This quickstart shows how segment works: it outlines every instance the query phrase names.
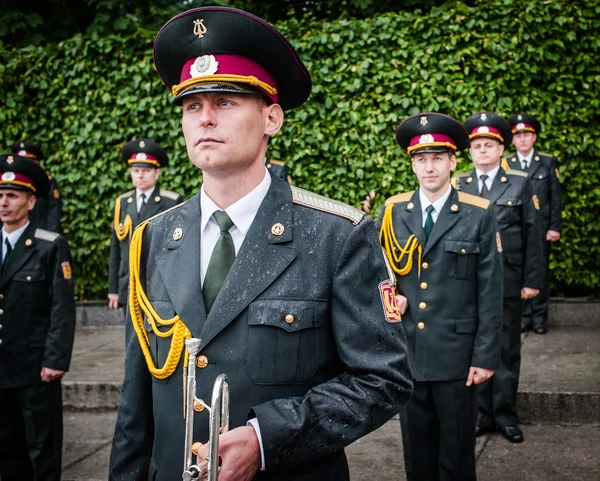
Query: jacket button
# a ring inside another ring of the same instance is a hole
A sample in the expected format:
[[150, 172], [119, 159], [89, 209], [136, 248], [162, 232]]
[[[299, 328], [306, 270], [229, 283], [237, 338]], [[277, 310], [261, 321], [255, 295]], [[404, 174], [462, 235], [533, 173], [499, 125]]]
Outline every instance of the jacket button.
[[289, 314], [285, 316], [285, 322], [289, 324], [293, 323], [295, 319], [293, 315]]
[[466, 249], [462, 248], [464, 249], [461, 249], [461, 253], [464, 254], [466, 254]]
[[26, 279], [27, 281], [31, 281], [31, 276], [27, 276]]
[[428, 284], [426, 282], [422, 282], [420, 285], [421, 289], [423, 289], [424, 290], [428, 288]]
[[3, 309], [0, 309], [0, 315], [3, 315]]
[[428, 269], [429, 266], [427, 262], [423, 262], [422, 264], [422, 268], [424, 269]]
[[427, 306], [425, 302], [421, 302], [419, 305], [420, 310], [421, 309], [425, 309]]
[[417, 325], [418, 329], [422, 329], [421, 330], [425, 328], [425, 323], [423, 322], [419, 322]]
[[2, 339], [0, 339], [0, 346], [2, 343]]
[[0, 294], [0, 300], [3, 300], [4, 299], [4, 295], [2, 294]]
[[202, 355], [196, 358], [196, 365], [197, 367], [202, 369], [206, 367], [209, 363], [208, 359], [206, 356]]
[[1, 330], [3, 326], [2, 325], [1, 323], [0, 325], [0, 330]]
[[512, 201], [509, 200], [507, 203], [507, 205], [512, 206]]

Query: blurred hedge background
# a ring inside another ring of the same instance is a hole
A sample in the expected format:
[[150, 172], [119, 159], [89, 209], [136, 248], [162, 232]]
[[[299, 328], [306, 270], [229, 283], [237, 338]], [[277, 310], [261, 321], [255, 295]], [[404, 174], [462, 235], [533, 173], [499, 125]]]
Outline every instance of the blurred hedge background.
[[[551, 263], [554, 294], [577, 296], [600, 294], [600, 169], [598, 165], [600, 107], [600, 38], [597, 34], [600, 2], [589, 0], [461, 2], [371, 2], [367, 0], [252, 2], [221, 2], [267, 17], [292, 41], [311, 72], [314, 86], [309, 102], [287, 115], [283, 131], [270, 143], [269, 157], [287, 162], [296, 185], [360, 207], [366, 195], [373, 191], [372, 212], [376, 212], [387, 196], [417, 187], [407, 157], [394, 142], [395, 127], [404, 117], [423, 111], [441, 111], [462, 120], [472, 113], [488, 109], [507, 116], [522, 110], [537, 115], [544, 127], [535, 147], [557, 156], [563, 191], [563, 238], [554, 248]], [[81, 0], [89, 9], [72, 19], [57, 7], [74, 4], [79, 0], [61, 0], [8, 8], [0, 23], [0, 150], [7, 150], [13, 142], [25, 139], [40, 143], [47, 156], [42, 165], [57, 179], [64, 204], [63, 225], [74, 255], [79, 299], [106, 299], [109, 244], [114, 198], [131, 186], [127, 168], [119, 162], [122, 144], [137, 137], [153, 138], [169, 151], [172, 166], [161, 173], [161, 185], [190, 197], [201, 186], [201, 174], [188, 162], [180, 126], [180, 109], [174, 106], [152, 67], [151, 46], [157, 30], [172, 15], [203, 2]], [[463, 155], [459, 170], [470, 170], [468, 155]], [[54, 6], [50, 13], [40, 10]]]

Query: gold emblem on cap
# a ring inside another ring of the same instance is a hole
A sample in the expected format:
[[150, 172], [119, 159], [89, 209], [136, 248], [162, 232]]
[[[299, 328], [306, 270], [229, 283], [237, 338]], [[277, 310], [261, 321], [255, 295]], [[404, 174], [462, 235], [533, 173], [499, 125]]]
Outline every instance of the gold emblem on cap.
[[207, 33], [207, 29], [204, 25], [203, 23], [203, 19], [197, 19], [193, 21], [194, 25], [193, 34], [199, 38], [203, 38], [206, 33]]
[[502, 180], [500, 181], [504, 183], [507, 182], [507, 178], [503, 176], [501, 179]]
[[414, 208], [414, 204], [411, 202], [406, 206], [408, 210], [412, 210]]
[[25, 244], [27, 246], [31, 246], [32, 244], [32, 240], [30, 239], [26, 239]]
[[281, 223], [275, 223], [271, 228], [271, 233], [276, 236], [281, 236], [284, 232], [285, 228], [284, 227]]
[[7, 159], [7, 163], [9, 164], [11, 164], [15, 161], [14, 160], [13, 156], [8, 156]]
[[154, 202], [160, 202], [161, 199], [160, 196], [155, 196], [154, 200], [156, 201]]
[[146, 147], [145, 146], [145, 142], [144, 141], [140, 141], [139, 143], [139, 147], [142, 148]]
[[420, 119], [420, 124], [424, 126], [428, 124], [428, 121], [426, 116], [422, 116]]
[[454, 204], [451, 207], [451, 211], [454, 212], [458, 211], [458, 205]]
[[482, 113], [480, 117], [480, 119], [484, 121], [487, 120], [487, 116], [486, 113]]
[[175, 229], [173, 233], [173, 240], [177, 240], [181, 239], [183, 235], [183, 230], [179, 227]]

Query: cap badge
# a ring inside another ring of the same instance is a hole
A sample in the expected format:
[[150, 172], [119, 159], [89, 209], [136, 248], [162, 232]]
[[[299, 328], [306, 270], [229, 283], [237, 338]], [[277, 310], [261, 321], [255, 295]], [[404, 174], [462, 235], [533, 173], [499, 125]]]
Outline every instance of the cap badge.
[[144, 153], [137, 153], [136, 156], [136, 160], [147, 160], [147, 155]]
[[14, 172], [10, 172], [10, 171], [8, 172], [4, 172], [2, 175], [2, 180], [5, 181], [14, 181], [16, 177]]
[[516, 127], [520, 130], [520, 129], [524, 129], [525, 127], [524, 123], [518, 123]]
[[284, 232], [285, 228], [284, 227], [281, 223], [275, 223], [271, 228], [271, 233], [276, 236], [281, 236]]
[[144, 141], [140, 141], [139, 143], [139, 147], [142, 148], [146, 147], [145, 146], [145, 142]]
[[520, 122], [523, 118], [521, 117], [523, 116], [519, 114], [517, 118]]
[[478, 133], [488, 133], [490, 132], [488, 127], [486, 126], [482, 126], [478, 128]]
[[13, 163], [14, 161], [14, 160], [13, 156], [8, 156], [6, 161], [9, 165]]
[[18, 155], [23, 156], [27, 156], [27, 151], [25, 150], [19, 150], [17, 153]]
[[422, 116], [420, 120], [420, 124], [424, 126], [428, 124], [428, 121], [426, 116]]
[[419, 142], [421, 144], [425, 144], [432, 143], [434, 142], [434, 138], [433, 135], [429, 134], [425, 134], [420, 137]]
[[173, 240], [179, 240], [181, 239], [183, 235], [183, 230], [179, 227], [175, 229], [172, 236], [173, 236]]
[[204, 25], [203, 23], [203, 19], [198, 19], [194, 20], [194, 27], [193, 34], [199, 38], [203, 38], [206, 33], [207, 33], [207, 29]]
[[485, 121], [487, 120], [487, 116], [486, 113], [482, 113], [480, 117], [481, 120]]
[[25, 148], [25, 145], [22, 141], [20, 144], [20, 148], [23, 149]]
[[213, 55], [204, 55], [197, 58], [190, 68], [190, 74], [192, 78], [202, 77], [203, 76], [214, 75], [218, 70], [219, 63]]

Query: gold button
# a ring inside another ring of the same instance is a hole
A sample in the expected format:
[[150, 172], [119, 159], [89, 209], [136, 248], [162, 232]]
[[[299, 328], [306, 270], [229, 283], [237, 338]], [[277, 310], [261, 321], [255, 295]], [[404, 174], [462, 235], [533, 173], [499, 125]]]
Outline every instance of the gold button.
[[451, 207], [451, 211], [454, 212], [458, 211], [458, 205], [454, 204]]
[[26, 279], [27, 281], [31, 281], [31, 276], [27, 276]]
[[3, 309], [0, 309], [0, 315], [3, 315], [4, 312]]
[[464, 254], [466, 254], [466, 250], [463, 248], [462, 250], [461, 248], [461, 253]]
[[293, 323], [295, 319], [293, 315], [289, 314], [285, 316], [285, 322], [289, 324]]
[[512, 201], [509, 200], [507, 203], [510, 207], [513, 203], [512, 202]]
[[424, 269], [428, 269], [429, 266], [427, 262], [423, 262], [422, 264], [422, 268]]
[[422, 282], [420, 285], [421, 289], [423, 289], [424, 290], [428, 288], [428, 284], [426, 282]]
[[0, 330], [1, 330], [3, 326], [0, 324]]
[[4, 295], [2, 294], [0, 294], [0, 300], [3, 300], [4, 299]]
[[2, 343], [2, 339], [0, 339], [0, 346]]
[[468, 177], [466, 182], [469, 184], [471, 183], [473, 179], [470, 177]]
[[268, 169], [269, 167], [269, 170], [272, 166], [272, 164], [268, 163], [267, 166]]
[[156, 201], [154, 202], [160, 202], [161, 198], [160, 196], [155, 196], [154, 200]]
[[414, 208], [414, 204], [411, 202], [407, 205], [407, 209], [411, 210], [412, 209]]
[[31, 246], [32, 245], [32, 241], [31, 239], [27, 239], [25, 242], [26, 247], [27, 246]]
[[131, 203], [133, 202], [133, 200], [131, 197], [127, 199], [129, 200], [126, 202]]
[[196, 363], [197, 367], [198, 367], [202, 369], [206, 367], [209, 363], [208, 359], [206, 356], [202, 355], [198, 357], [197, 356]]
[[506, 177], [502, 177], [501, 180], [501, 182], [505, 183], [506, 181], [507, 183], [507, 179]]
[[421, 309], [425, 309], [427, 306], [425, 302], [421, 302], [419, 305], [420, 310]]
[[425, 327], [425, 326], [424, 322], [419, 322], [417, 325], [418, 328], [420, 329], [424, 329]]

